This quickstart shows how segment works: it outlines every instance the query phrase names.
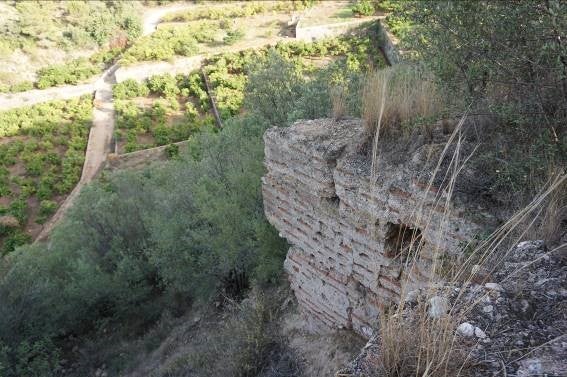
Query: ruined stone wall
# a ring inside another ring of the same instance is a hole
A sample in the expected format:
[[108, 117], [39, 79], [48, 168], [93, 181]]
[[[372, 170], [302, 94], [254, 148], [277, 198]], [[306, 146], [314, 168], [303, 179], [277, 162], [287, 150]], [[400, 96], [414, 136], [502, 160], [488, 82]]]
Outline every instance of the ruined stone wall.
[[[328, 119], [299, 122], [288, 128], [271, 128], [265, 134], [265, 163], [267, 172], [263, 179], [263, 192], [265, 213], [268, 219], [291, 244], [285, 263], [291, 286], [303, 310], [329, 327], [351, 328], [369, 338], [376, 326], [381, 307], [399, 299], [402, 279], [412, 286], [420, 286], [427, 280], [428, 266], [433, 250], [453, 250], [471, 234], [478, 230], [476, 226], [464, 221], [459, 210], [455, 208], [445, 214], [435, 199], [444, 197], [420, 178], [413, 164], [420, 155], [408, 156], [408, 164], [394, 167], [383, 161], [379, 164], [376, 182], [372, 184], [369, 178], [369, 160], [357, 152], [363, 140], [363, 129], [360, 120], [345, 120], [338, 122]], [[396, 255], [408, 235], [423, 238], [423, 260], [410, 270], [404, 268], [404, 255]], [[422, 207], [427, 209], [428, 217], [420, 217], [416, 210]]]
[[[105, 163], [104, 170], [111, 172], [119, 170], [144, 168], [154, 162], [159, 161], [166, 161], [168, 158], [166, 150], [168, 145], [160, 146], [123, 154], [113, 154], [109, 155]], [[179, 147], [179, 154], [184, 156], [187, 152], [189, 141], [184, 141], [173, 143]]]
[[364, 17], [366, 18], [339, 23], [334, 23], [322, 25], [304, 26], [301, 20], [296, 23], [295, 28], [295, 39], [310, 42], [325, 38], [338, 36], [352, 30], [361, 25], [376, 20], [376, 17]]

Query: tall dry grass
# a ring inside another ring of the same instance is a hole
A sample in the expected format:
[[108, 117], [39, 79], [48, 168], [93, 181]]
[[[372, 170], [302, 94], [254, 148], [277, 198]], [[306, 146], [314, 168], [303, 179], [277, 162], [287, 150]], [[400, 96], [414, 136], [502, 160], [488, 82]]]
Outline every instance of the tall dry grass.
[[[362, 116], [368, 135], [374, 135], [379, 122], [381, 122], [382, 134], [386, 135], [404, 126], [409, 126], [418, 119], [428, 119], [439, 113], [442, 108], [442, 97], [431, 76], [416, 67], [405, 65], [397, 65], [392, 67], [375, 71], [368, 75], [362, 91]], [[424, 121], [423, 125], [429, 123]]]
[[343, 86], [335, 86], [330, 88], [331, 110], [332, 115], [334, 120], [338, 120], [342, 118], [346, 115], [347, 111], [347, 89]]
[[[380, 319], [379, 339], [380, 345], [379, 375], [391, 377], [453, 377], [467, 375], [470, 353], [457, 339], [456, 327], [465, 320], [472, 309], [485, 298], [481, 297], [465, 306], [449, 306], [446, 314], [439, 317], [432, 317], [428, 312], [430, 299], [436, 296], [445, 297], [449, 294], [438, 287], [439, 277], [444, 274], [445, 282], [444, 287], [465, 286], [474, 282], [482, 284], [507, 257], [517, 243], [523, 239], [546, 212], [556, 213], [560, 207], [554, 197], [564, 195], [562, 189], [567, 181], [566, 173], [556, 174], [530, 203], [515, 214], [487, 238], [475, 244], [470, 243], [464, 247], [471, 252], [448, 270], [443, 264], [444, 250], [434, 245], [424, 245], [424, 239], [442, 239], [450, 224], [451, 202], [458, 177], [472, 155], [463, 155], [463, 118], [455, 128], [440, 156], [422, 200], [411, 215], [414, 224], [426, 224], [419, 235], [412, 231], [410, 242], [400, 246], [406, 256], [404, 269], [411, 272], [417, 264], [423, 265], [422, 253], [427, 252], [427, 260], [434, 260], [428, 266], [429, 281], [425, 282], [428, 288], [414, 308], [408, 311], [403, 297], [415, 286], [407, 279], [402, 281], [401, 299], [395, 310], [383, 313]], [[387, 124], [388, 100], [385, 94], [388, 90], [388, 81], [381, 80], [379, 89], [376, 124], [374, 131], [372, 175], [376, 176], [377, 149], [382, 127]], [[434, 201], [434, 209], [425, 205], [425, 198], [437, 176], [441, 176], [441, 184]], [[441, 160], [450, 160], [448, 168], [441, 170]], [[432, 215], [440, 210], [444, 213], [440, 220]], [[461, 289], [454, 302], [459, 302], [465, 289]], [[478, 277], [480, 270], [489, 272]], [[397, 238], [404, 239], [403, 233]], [[525, 267], [521, 265], [516, 272]], [[410, 228], [403, 228], [405, 233]], [[507, 279], [513, 278], [514, 272]]]

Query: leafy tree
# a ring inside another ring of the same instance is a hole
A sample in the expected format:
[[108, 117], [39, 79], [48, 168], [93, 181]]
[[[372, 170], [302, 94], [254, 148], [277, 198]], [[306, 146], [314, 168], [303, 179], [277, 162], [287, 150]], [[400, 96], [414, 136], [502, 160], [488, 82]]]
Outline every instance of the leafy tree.
[[413, 27], [405, 39], [406, 46], [436, 73], [441, 83], [454, 92], [462, 92], [470, 101], [485, 102], [484, 106], [497, 111], [514, 122], [529, 123], [541, 129], [546, 128], [558, 139], [565, 128], [561, 126], [567, 118], [567, 45], [562, 42], [562, 32], [567, 29], [567, 4], [562, 1], [527, 1], [523, 2], [509, 1], [439, 1], [430, 0], [405, 2], [395, 11], [399, 16], [408, 20]]
[[[546, 179], [550, 166], [565, 166], [567, 162], [567, 47], [563, 40], [567, 24], [567, 3], [563, 1], [440, 1], [429, 0], [402, 2], [394, 12], [395, 17], [411, 26], [402, 41], [408, 56], [424, 64], [437, 76], [440, 86], [446, 89], [446, 99], [448, 110], [462, 114], [468, 110], [477, 119], [484, 116], [472, 136], [480, 139], [481, 146], [477, 153], [479, 157], [472, 160], [470, 166], [480, 172], [467, 184], [478, 197], [478, 192], [504, 206], [521, 205], [532, 198]], [[500, 195], [512, 191], [516, 195]]]
[[286, 60], [274, 51], [270, 51], [266, 60], [259, 63], [251, 69], [247, 86], [247, 94], [245, 102], [249, 108], [253, 108], [273, 125], [282, 126], [286, 124], [288, 118], [288, 114], [293, 111], [293, 107], [296, 98], [300, 96], [303, 80], [295, 65], [291, 62]]

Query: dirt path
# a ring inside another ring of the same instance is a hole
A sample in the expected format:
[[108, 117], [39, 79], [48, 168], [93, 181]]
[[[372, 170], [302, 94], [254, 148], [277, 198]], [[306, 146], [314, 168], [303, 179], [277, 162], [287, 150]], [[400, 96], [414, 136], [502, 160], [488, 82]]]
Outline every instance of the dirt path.
[[[116, 77], [124, 75], [118, 74], [119, 64], [115, 64], [107, 69], [97, 81], [91, 84], [87, 84], [91, 91], [95, 91], [92, 125], [89, 136], [81, 178], [79, 182], [54, 215], [44, 226], [35, 241], [46, 240], [54, 226], [58, 223], [77, 198], [82, 188], [93, 180], [104, 164], [108, 154], [111, 150], [112, 138], [114, 130], [115, 114], [112, 92], [112, 87], [117, 82]], [[144, 15], [143, 32], [145, 36], [155, 31], [160, 19], [166, 14], [191, 7], [191, 4], [179, 4], [165, 8], [154, 9]], [[226, 46], [215, 52], [233, 52], [245, 49], [262, 47], [268, 45], [273, 45], [286, 37], [271, 37], [245, 41], [234, 46]], [[179, 62], [155, 62], [142, 65], [136, 68], [143, 68], [137, 75], [147, 77], [148, 73], [155, 74], [161, 72], [155, 72], [153, 65], [160, 64], [158, 71], [164, 68], [165, 72], [174, 73], [181, 68], [187, 70], [185, 66], [181, 67]], [[72, 88], [79, 90], [87, 90], [80, 86], [67, 88], [52, 88], [55, 92], [72, 93]], [[34, 103], [41, 102], [41, 98], [45, 98], [45, 89], [41, 95], [37, 95]], [[194, 60], [192, 64], [203, 59], [204, 55], [189, 58]], [[142, 77], [131, 77], [140, 80]], [[24, 95], [30, 92], [20, 93]]]
[[93, 180], [102, 167], [111, 148], [112, 136], [114, 128], [115, 113], [112, 94], [112, 87], [115, 83], [114, 73], [118, 67], [115, 63], [102, 76], [94, 85], [95, 92], [92, 124], [89, 135], [81, 177], [78, 183], [49, 221], [43, 226], [42, 230], [35, 241], [41, 241], [46, 240], [54, 226], [61, 220], [66, 212], [73, 204], [83, 187]]
[[92, 93], [94, 89], [94, 83], [89, 83], [78, 85], [71, 85], [58, 87], [54, 87], [46, 89], [37, 89], [19, 93], [5, 94], [0, 94], [0, 110], [6, 110], [26, 106], [58, 99], [63, 100], [79, 97], [79, 96]]
[[[88, 84], [88, 90], [84, 94], [94, 91], [94, 101], [92, 125], [90, 130], [81, 177], [78, 183], [52, 217], [43, 227], [35, 242], [46, 240], [53, 229], [72, 206], [83, 187], [92, 181], [103, 166], [108, 154], [111, 150], [112, 138], [114, 130], [115, 112], [112, 91], [113, 86], [116, 82], [115, 72], [119, 68], [116, 63], [106, 70], [94, 84]], [[165, 8], [153, 9], [144, 14], [143, 30], [144, 36], [154, 32], [159, 21], [165, 14], [187, 8], [193, 5], [186, 4], [172, 6]], [[41, 101], [45, 93], [36, 96], [36, 103]], [[58, 90], [57, 93], [61, 93], [61, 88], [52, 88]]]
[[156, 31], [157, 27], [162, 17], [169, 13], [189, 9], [195, 6], [194, 4], [174, 4], [169, 6], [153, 9], [149, 9], [144, 13], [143, 18], [143, 22], [142, 35], [147, 35], [151, 34]]

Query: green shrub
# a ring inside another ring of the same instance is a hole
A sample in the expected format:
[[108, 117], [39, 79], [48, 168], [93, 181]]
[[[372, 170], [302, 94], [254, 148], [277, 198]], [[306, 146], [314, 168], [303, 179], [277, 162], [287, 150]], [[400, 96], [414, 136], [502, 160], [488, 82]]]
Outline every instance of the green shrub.
[[163, 19], [164, 21], [183, 22], [199, 20], [214, 20], [231, 19], [241, 17], [249, 17], [255, 15], [273, 11], [282, 12], [294, 10], [301, 8], [300, 2], [278, 2], [271, 4], [260, 2], [251, 2], [243, 5], [234, 5], [226, 4], [221, 7], [208, 6], [187, 11], [181, 11], [166, 15]]
[[138, 97], [144, 97], [149, 94], [149, 90], [148, 86], [144, 83], [139, 83], [131, 78], [126, 80], [113, 86], [113, 94], [114, 98], [120, 100], [133, 98]]
[[166, 155], [168, 159], [175, 159], [179, 157], [179, 146], [176, 144], [170, 144], [166, 146], [165, 151]]
[[197, 110], [194, 105], [190, 102], [187, 102], [185, 105], [185, 114], [186, 118], [190, 121], [194, 121], [197, 117], [199, 114]]
[[218, 29], [218, 25], [209, 23], [198, 23], [200, 24], [175, 27], [167, 27], [161, 28], [151, 35], [147, 36], [141, 38], [125, 52], [121, 61], [122, 64], [130, 64], [142, 61], [164, 60], [168, 60], [172, 58], [176, 55], [187, 56], [195, 55], [198, 51], [198, 47], [197, 43], [211, 42]]
[[26, 91], [31, 90], [35, 87], [34, 86], [33, 82], [29, 81], [24, 81], [20, 82], [11, 86], [9, 91], [12, 92], [22, 92]]
[[358, 0], [356, 4], [352, 7], [352, 11], [355, 15], [366, 16], [370, 16], [374, 14], [375, 13], [375, 9], [373, 4], [372, 1], [368, 0]]
[[158, 146], [169, 144], [171, 142], [170, 135], [170, 131], [168, 127], [162, 125], [155, 127], [152, 131], [152, 136], [154, 137], [155, 141]]
[[180, 93], [180, 89], [178, 88], [176, 79], [170, 74], [164, 74], [162, 75], [156, 75], [152, 76], [147, 80], [147, 84], [149, 89], [152, 93], [158, 94], [165, 97], [175, 97]]
[[1, 254], [2, 256], [12, 252], [18, 247], [24, 245], [29, 244], [32, 240], [30, 235], [19, 229], [15, 229], [5, 236], [2, 244]]
[[252, 70], [248, 80], [246, 101], [248, 107], [256, 110], [273, 125], [285, 125], [288, 118], [288, 114], [293, 111], [294, 99], [300, 96], [303, 83], [303, 79], [294, 64], [284, 59], [274, 51], [271, 51], [266, 60], [258, 63]]
[[58, 205], [55, 201], [49, 200], [42, 200], [40, 203], [39, 215], [37, 220], [36, 221], [36, 222], [41, 223], [47, 219], [50, 216], [57, 210]]
[[223, 42], [229, 45], [235, 44], [237, 42], [243, 39], [245, 35], [244, 31], [240, 29], [236, 29], [232, 30], [228, 30], [226, 35], [223, 39]]
[[71, 84], [74, 85], [91, 77], [101, 72], [101, 67], [94, 64], [83, 58], [79, 58], [72, 61], [72, 62], [64, 64], [53, 65], [40, 69], [37, 73], [38, 78], [37, 83], [37, 87], [40, 89], [44, 89], [49, 87], [67, 84]]

